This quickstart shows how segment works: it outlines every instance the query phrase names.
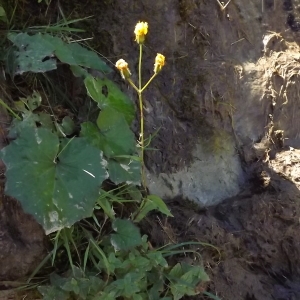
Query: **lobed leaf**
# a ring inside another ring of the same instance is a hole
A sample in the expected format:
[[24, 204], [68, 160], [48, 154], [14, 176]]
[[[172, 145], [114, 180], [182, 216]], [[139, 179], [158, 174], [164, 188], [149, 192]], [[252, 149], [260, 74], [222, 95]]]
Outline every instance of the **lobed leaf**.
[[48, 129], [44, 128], [36, 128], [26, 127], [20, 132], [20, 136], [9, 145], [2, 150], [2, 158], [6, 166], [6, 175], [7, 181], [5, 190], [7, 194], [19, 200], [26, 212], [32, 214], [37, 221], [43, 226], [47, 234], [65, 227], [69, 227], [77, 221], [92, 215], [94, 204], [98, 196], [101, 183], [107, 178], [106, 166], [106, 162], [102, 157], [102, 152], [98, 149], [92, 146], [83, 138], [64, 139], [59, 140], [57, 136]]

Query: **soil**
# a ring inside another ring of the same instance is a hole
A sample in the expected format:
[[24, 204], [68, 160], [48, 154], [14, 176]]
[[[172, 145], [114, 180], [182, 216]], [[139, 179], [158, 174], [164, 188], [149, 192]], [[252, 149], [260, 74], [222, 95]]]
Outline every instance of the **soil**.
[[[300, 299], [300, 195], [299, 187], [300, 171], [300, 151], [292, 149], [277, 153], [275, 158], [268, 163], [259, 163], [256, 167], [255, 176], [251, 186], [241, 194], [223, 203], [205, 210], [195, 211], [195, 206], [183, 204], [182, 198], [168, 203], [175, 218], [158, 221], [153, 226], [151, 237], [154, 243], [160, 244], [188, 241], [197, 241], [210, 244], [219, 250], [207, 246], [195, 248], [201, 253], [203, 262], [211, 280], [207, 289], [213, 294], [224, 300], [295, 300]], [[185, 299], [207, 299], [200, 296]]]
[[[187, 0], [158, 2], [140, 1], [92, 1], [93, 5], [80, 6], [82, 1], [75, 1], [67, 5], [82, 7], [78, 11], [99, 16], [92, 23], [91, 33], [98, 37], [99, 51], [113, 61], [121, 53], [134, 66], [135, 52], [131, 50], [133, 41], [128, 38], [135, 23], [140, 17], [152, 23], [153, 33], [146, 55], [155, 55], [157, 49], [169, 56], [167, 66], [153, 92], [146, 93], [147, 104], [146, 130], [161, 128], [153, 147], [160, 149], [147, 157], [148, 164], [158, 173], [163, 172], [168, 173], [188, 166], [195, 141], [200, 135], [211, 140], [212, 131], [227, 130], [235, 139], [235, 144], [246, 174], [247, 179], [241, 193], [216, 206], [203, 209], [179, 197], [167, 201], [175, 218], [163, 219], [154, 215], [150, 237], [154, 246], [187, 241], [198, 241], [212, 245], [197, 247], [211, 280], [207, 287], [210, 292], [225, 300], [300, 300], [300, 149], [284, 148], [284, 144], [294, 147], [300, 146], [298, 106], [299, 98], [299, 27], [299, 1], [283, 1], [281, 9], [274, 0], [233, 1], [226, 10], [221, 10], [217, 1], [199, 1]], [[31, 217], [25, 214], [15, 200], [0, 195], [0, 280], [12, 280], [31, 272], [44, 255], [44, 236], [42, 230]], [[151, 60], [144, 71], [147, 76], [152, 72], [153, 64]], [[274, 32], [268, 35], [262, 48], [262, 36], [269, 31]], [[257, 11], [261, 11], [261, 1], [265, 5], [262, 16], [257, 16]], [[0, 299], [4, 299], [1, 293], [6, 287], [0, 283]], [[168, 34], [175, 29], [175, 39]], [[211, 183], [214, 187], [216, 179], [212, 177]], [[201, 170], [200, 176], [206, 175], [205, 170]], [[168, 30], [160, 30], [166, 26], [167, 19]], [[6, 116], [0, 118], [4, 124]], [[204, 299], [201, 295], [193, 299]]]

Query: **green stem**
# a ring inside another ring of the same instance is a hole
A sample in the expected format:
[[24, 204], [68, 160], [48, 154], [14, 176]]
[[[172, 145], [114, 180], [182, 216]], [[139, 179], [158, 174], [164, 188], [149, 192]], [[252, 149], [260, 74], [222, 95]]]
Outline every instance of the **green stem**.
[[141, 93], [142, 85], [142, 80], [141, 73], [142, 57], [142, 44], [139, 44], [139, 51], [140, 49], [139, 54], [139, 90]]
[[130, 78], [127, 78], [127, 80], [130, 84], [136, 91], [138, 94], [139, 92], [139, 90]]
[[141, 157], [141, 162], [142, 164], [141, 169], [141, 179], [143, 188], [146, 190], [145, 168], [144, 159], [144, 117], [143, 110], [142, 91], [142, 79], [141, 75], [142, 55], [142, 44], [140, 44], [139, 47], [140, 51], [139, 52], [139, 82], [138, 95], [139, 99], [140, 117], [140, 137]]
[[142, 185], [145, 189], [146, 187], [145, 173], [144, 154], [144, 118], [143, 109], [142, 94], [140, 91], [138, 94], [139, 98], [140, 114], [140, 138], [141, 156], [141, 164], [142, 162], [141, 171]]
[[155, 73], [149, 80], [141, 90], [141, 94], [143, 92], [155, 77], [156, 77], [157, 73]]

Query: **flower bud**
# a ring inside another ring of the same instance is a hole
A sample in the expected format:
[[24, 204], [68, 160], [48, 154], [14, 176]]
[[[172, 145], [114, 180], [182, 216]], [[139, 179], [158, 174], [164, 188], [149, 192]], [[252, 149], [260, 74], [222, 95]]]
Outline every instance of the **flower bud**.
[[128, 67], [128, 63], [123, 59], [119, 59], [116, 63], [115, 65], [116, 67], [120, 72], [123, 79], [129, 78], [131, 75], [131, 73]]
[[161, 71], [162, 68], [165, 64], [165, 56], [159, 53], [158, 53], [155, 59], [154, 69], [154, 73], [156, 74]]
[[138, 44], [143, 44], [145, 39], [145, 36], [148, 32], [148, 23], [146, 22], [138, 22], [135, 27], [134, 33], [136, 37], [135, 41], [136, 40]]

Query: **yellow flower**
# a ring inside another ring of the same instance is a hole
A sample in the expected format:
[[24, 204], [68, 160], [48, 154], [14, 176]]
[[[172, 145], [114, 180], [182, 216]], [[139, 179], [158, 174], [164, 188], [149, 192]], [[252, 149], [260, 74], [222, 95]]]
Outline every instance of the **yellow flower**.
[[116, 63], [115, 65], [116, 67], [120, 72], [123, 79], [125, 79], [131, 76], [131, 73], [128, 67], [128, 63], [123, 59], [119, 59]]
[[159, 53], [157, 53], [157, 55], [155, 59], [154, 69], [154, 73], [156, 74], [161, 71], [162, 68], [165, 64], [165, 56]]
[[146, 22], [138, 22], [135, 27], [134, 33], [136, 37], [136, 40], [138, 44], [142, 44], [144, 42], [145, 38], [145, 36], [148, 32], [148, 23]]

